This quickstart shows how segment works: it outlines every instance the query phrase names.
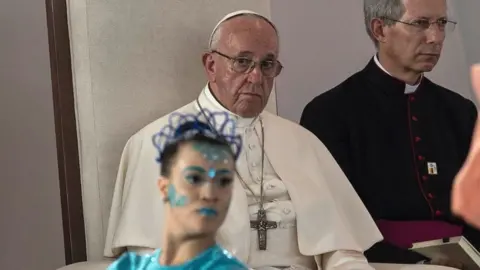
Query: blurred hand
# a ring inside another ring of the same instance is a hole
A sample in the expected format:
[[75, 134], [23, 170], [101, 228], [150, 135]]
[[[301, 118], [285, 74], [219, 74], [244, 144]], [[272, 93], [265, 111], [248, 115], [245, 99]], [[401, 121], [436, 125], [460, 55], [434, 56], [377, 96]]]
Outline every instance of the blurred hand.
[[[454, 214], [458, 215], [473, 226], [480, 229], [480, 120], [477, 119], [477, 121], [469, 153], [467, 158], [461, 169], [455, 178], [452, 193], [452, 210]], [[480, 103], [480, 63], [472, 67], [471, 75], [473, 88], [479, 105]]]

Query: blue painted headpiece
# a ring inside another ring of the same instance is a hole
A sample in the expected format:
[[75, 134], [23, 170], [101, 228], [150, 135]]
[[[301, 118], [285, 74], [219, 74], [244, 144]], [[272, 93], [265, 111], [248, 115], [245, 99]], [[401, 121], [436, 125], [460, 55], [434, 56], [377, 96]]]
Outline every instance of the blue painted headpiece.
[[[242, 148], [242, 141], [241, 136], [236, 135], [236, 122], [231, 118], [227, 112], [211, 112], [205, 109], [197, 114], [183, 114], [175, 112], [171, 114], [168, 125], [164, 127], [152, 137], [153, 144], [157, 148], [158, 152], [157, 162], [161, 163], [162, 154], [166, 146], [178, 141], [191, 139], [197, 135], [202, 135], [209, 138], [226, 142], [230, 147], [234, 155], [234, 159], [237, 160]], [[199, 119], [204, 118], [204, 120]]]

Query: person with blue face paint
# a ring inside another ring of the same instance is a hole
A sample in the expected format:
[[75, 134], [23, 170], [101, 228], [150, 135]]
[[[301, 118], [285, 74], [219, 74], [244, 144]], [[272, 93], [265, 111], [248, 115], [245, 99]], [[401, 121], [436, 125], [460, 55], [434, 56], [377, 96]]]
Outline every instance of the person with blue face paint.
[[[158, 162], [161, 163], [160, 176], [157, 182], [158, 190], [165, 203], [166, 213], [162, 248], [155, 250], [152, 254], [140, 255], [134, 252], [127, 252], [109, 266], [108, 270], [146, 270], [223, 269], [248, 269], [245, 265], [216, 243], [216, 233], [226, 217], [231, 200], [236, 158], [241, 150], [241, 138], [237, 136], [222, 135], [211, 131], [208, 125], [199, 121], [194, 115], [177, 115], [171, 117], [170, 125], [154, 136], [153, 141], [159, 152]], [[230, 130], [234, 130], [234, 124], [226, 117], [226, 124], [230, 124]]]

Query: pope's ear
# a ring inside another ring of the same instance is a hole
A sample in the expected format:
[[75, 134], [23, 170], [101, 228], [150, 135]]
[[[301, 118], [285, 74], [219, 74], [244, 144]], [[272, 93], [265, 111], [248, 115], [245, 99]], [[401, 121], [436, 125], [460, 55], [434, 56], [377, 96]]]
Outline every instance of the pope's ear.
[[163, 201], [167, 202], [168, 200], [168, 186], [169, 182], [168, 179], [162, 176], [157, 180], [157, 185], [163, 200]]
[[209, 80], [210, 81], [214, 80], [215, 68], [215, 60], [212, 53], [211, 52], [207, 52], [203, 54], [202, 59], [203, 65], [206, 73]]

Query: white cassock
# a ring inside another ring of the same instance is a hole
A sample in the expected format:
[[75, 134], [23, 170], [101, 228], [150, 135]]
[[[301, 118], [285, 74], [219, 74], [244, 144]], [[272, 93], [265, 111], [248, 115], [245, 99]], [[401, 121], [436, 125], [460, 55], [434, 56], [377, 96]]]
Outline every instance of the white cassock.
[[[311, 133], [299, 125], [265, 111], [260, 114], [264, 127], [265, 137], [264, 187], [268, 220], [277, 222], [277, 228], [267, 230], [267, 251], [258, 250], [257, 231], [250, 228], [250, 220], [255, 220], [258, 207], [250, 191], [242, 186], [240, 179], [236, 179], [230, 208], [225, 221], [219, 231], [219, 243], [251, 267], [277, 266], [282, 267], [289, 266], [306, 267], [301, 269], [315, 269], [323, 264], [325, 269], [337, 267], [348, 269], [371, 269], [362, 253], [375, 243], [382, 240], [381, 234], [361, 201], [337, 164], [323, 144]], [[159, 166], [154, 159], [158, 154], [151, 140], [152, 136], [168, 123], [168, 114], [146, 126], [129, 139], [122, 155], [114, 193], [104, 254], [108, 257], [117, 256], [127, 248], [134, 250], [138, 247], [151, 249], [160, 248], [163, 228], [164, 205], [156, 185], [159, 174]], [[238, 171], [251, 190], [259, 195], [261, 175], [261, 129], [259, 120], [241, 118], [232, 114], [237, 123], [237, 130], [243, 137], [243, 149], [238, 161]], [[214, 98], [206, 86], [198, 99], [202, 107], [211, 111], [226, 111]], [[177, 112], [198, 114], [199, 108], [195, 101], [181, 108]]]

